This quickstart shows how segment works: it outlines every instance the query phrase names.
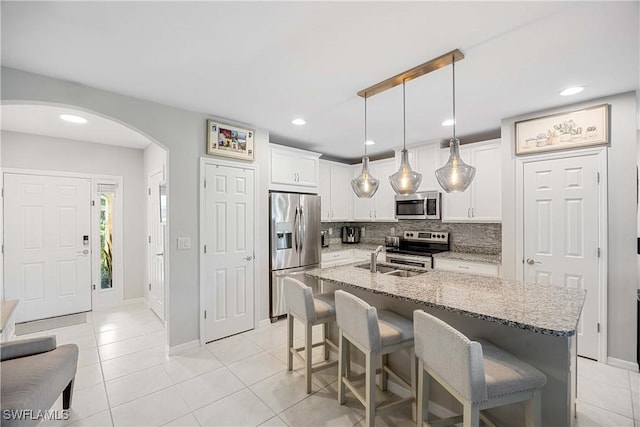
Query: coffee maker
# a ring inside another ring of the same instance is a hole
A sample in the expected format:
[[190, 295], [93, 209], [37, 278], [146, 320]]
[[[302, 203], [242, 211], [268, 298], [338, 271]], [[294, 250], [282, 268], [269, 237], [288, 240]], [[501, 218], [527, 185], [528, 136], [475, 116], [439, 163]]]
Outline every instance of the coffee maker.
[[359, 227], [343, 226], [342, 229], [342, 243], [360, 243], [360, 231]]

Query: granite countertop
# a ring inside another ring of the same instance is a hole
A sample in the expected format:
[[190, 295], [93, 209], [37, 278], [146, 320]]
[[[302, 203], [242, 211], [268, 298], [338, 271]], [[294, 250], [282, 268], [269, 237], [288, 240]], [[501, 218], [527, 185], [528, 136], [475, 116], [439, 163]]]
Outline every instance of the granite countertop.
[[443, 252], [431, 255], [434, 258], [438, 258], [445, 259], [466, 261], [473, 262], [486, 263], [499, 265], [502, 263], [501, 259], [501, 255], [494, 255], [474, 253], [458, 252], [454, 252], [450, 251], [448, 252]]
[[367, 269], [354, 266], [343, 266], [323, 269], [318, 268], [305, 272], [309, 276], [339, 285], [366, 290], [378, 294], [459, 313], [464, 315], [542, 334], [558, 336], [574, 336], [586, 294], [583, 290], [512, 281], [503, 279], [432, 270], [421, 275], [408, 278], [404, 278], [377, 273], [372, 273]]

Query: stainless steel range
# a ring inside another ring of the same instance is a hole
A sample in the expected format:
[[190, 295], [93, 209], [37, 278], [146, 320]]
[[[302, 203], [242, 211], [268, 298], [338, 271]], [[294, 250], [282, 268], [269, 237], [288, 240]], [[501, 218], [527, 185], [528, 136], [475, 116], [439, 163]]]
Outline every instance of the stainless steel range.
[[438, 231], [434, 232], [420, 231], [405, 231], [397, 246], [390, 246], [387, 243], [386, 252], [386, 258], [388, 263], [426, 268], [430, 269], [433, 265], [432, 254], [450, 250], [449, 237], [449, 233]]

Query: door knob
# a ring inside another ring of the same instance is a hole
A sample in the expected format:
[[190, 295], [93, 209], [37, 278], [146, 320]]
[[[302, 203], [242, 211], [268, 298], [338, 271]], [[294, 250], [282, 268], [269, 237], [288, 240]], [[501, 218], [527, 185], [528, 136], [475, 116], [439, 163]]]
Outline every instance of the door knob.
[[86, 255], [90, 252], [89, 251], [88, 249], [83, 249], [85, 250], [79, 251], [78, 250], [77, 254], [82, 254]]
[[251, 261], [253, 258], [251, 255], [243, 258], [243, 259], [247, 261]]
[[537, 261], [533, 260], [535, 259], [529, 258], [526, 260], [527, 264], [531, 265], [536, 264], [541, 264], [541, 262]]

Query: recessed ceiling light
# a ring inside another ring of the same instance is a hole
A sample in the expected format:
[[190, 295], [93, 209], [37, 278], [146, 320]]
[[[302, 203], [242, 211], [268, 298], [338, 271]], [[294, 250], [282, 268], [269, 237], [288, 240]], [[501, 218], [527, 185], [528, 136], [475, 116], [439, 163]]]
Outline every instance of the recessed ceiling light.
[[448, 119], [442, 122], [442, 126], [452, 126], [454, 124], [454, 120], [452, 119]]
[[300, 118], [296, 118], [292, 120], [291, 123], [295, 125], [301, 126], [306, 124], [306, 121], [304, 119]]
[[375, 141], [371, 140], [368, 140], [364, 143], [367, 145], [374, 145], [376, 144]]
[[63, 120], [71, 123], [82, 124], [87, 123], [87, 119], [84, 118], [76, 115], [64, 114], [62, 114], [58, 117]]
[[583, 91], [584, 89], [584, 87], [578, 86], [574, 87], [571, 87], [564, 90], [560, 92], [560, 95], [563, 96], [567, 96], [577, 94]]

